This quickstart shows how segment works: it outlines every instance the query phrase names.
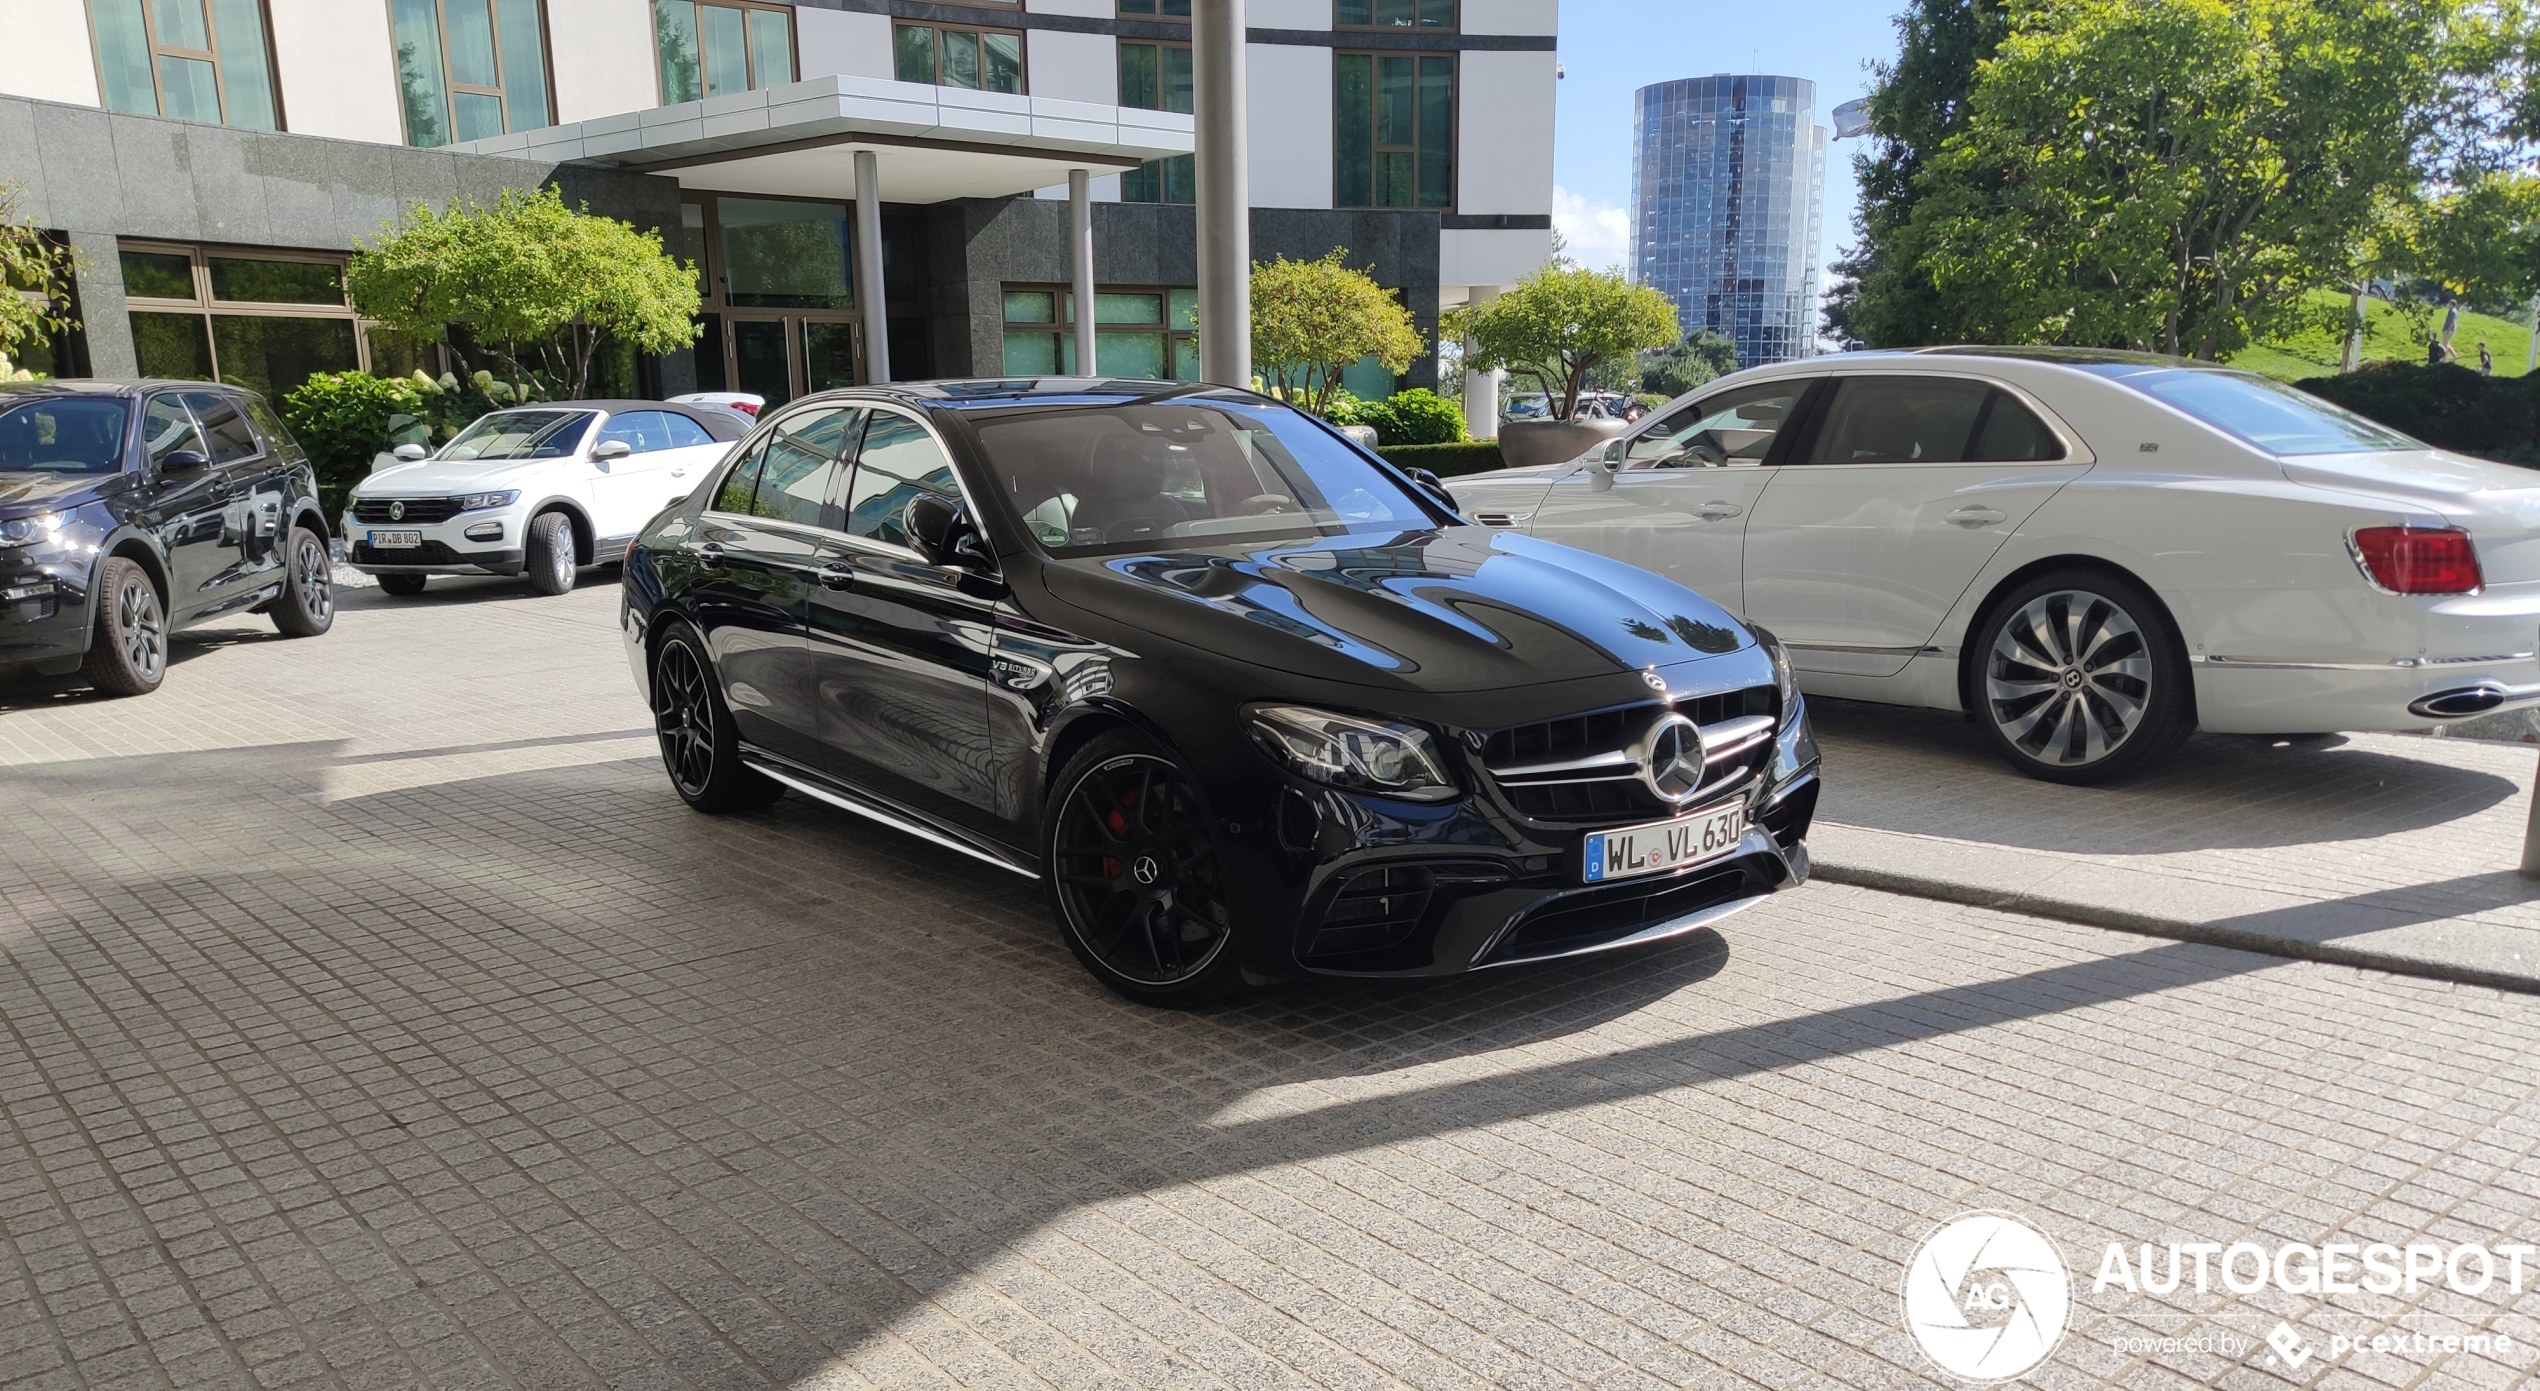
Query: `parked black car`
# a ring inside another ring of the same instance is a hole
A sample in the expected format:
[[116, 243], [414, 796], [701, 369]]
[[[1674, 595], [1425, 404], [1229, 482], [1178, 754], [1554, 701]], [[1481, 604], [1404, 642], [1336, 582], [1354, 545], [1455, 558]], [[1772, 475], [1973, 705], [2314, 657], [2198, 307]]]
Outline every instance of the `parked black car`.
[[664, 760], [680, 796], [706, 812], [760, 806], [790, 788], [1043, 883], [1068, 943], [1097, 978], [1135, 1000], [1190, 1006], [1253, 976], [1425, 976], [1569, 955], [1683, 934], [1804, 878], [1818, 760], [1803, 705], [1776, 644], [1687, 589], [1626, 564], [1461, 521], [1442, 500], [1312, 418], [1250, 393], [1158, 383], [1052, 379], [922, 384], [833, 392], [775, 410], [695, 496], [654, 520], [627, 554], [622, 619], [631, 665], [655, 709]]
[[165, 676], [168, 632], [241, 609], [268, 614], [285, 636], [312, 636], [328, 631], [334, 611], [327, 531], [310, 462], [264, 400], [253, 392], [210, 383], [68, 381], [0, 384], [0, 666], [59, 675], [81, 670], [100, 692], [130, 696], [154, 690]]

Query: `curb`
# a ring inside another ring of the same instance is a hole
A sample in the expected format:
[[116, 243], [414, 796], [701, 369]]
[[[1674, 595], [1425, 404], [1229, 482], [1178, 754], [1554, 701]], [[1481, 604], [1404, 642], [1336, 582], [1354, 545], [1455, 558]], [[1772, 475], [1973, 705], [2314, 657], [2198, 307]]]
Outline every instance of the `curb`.
[[1985, 889], [1974, 885], [1837, 863], [1820, 858], [1813, 862], [1812, 878], [1830, 883], [2140, 935], [2212, 945], [2282, 958], [2307, 960], [2523, 994], [2540, 995], [2540, 978], [2318, 943], [2305, 942], [2099, 906]]

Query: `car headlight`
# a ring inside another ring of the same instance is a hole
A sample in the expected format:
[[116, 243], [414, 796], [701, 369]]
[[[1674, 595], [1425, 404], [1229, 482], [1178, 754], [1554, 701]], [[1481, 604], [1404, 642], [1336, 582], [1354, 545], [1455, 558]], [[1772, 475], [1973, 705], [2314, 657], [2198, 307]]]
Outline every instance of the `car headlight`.
[[20, 547], [54, 539], [66, 523], [66, 518], [56, 512], [32, 516], [0, 520], [0, 547]]
[[481, 510], [508, 506], [516, 502], [520, 494], [518, 489], [467, 495], [458, 499], [460, 511]]
[[1782, 719], [1786, 723], [1797, 710], [1801, 696], [1794, 669], [1784, 646], [1774, 634], [1761, 626], [1749, 623], [1749, 628], [1770, 659], [1779, 696]]
[[1338, 788], [1418, 801], [1444, 801], [1459, 795], [1426, 731], [1408, 725], [1372, 721], [1308, 707], [1258, 704], [1244, 711], [1253, 740], [1266, 754], [1300, 776]]

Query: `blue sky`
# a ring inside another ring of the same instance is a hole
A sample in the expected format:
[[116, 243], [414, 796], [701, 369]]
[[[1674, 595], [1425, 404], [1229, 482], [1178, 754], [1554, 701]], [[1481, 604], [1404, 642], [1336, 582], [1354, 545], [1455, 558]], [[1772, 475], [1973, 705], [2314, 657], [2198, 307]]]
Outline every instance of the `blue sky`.
[[[1832, 107], [1866, 92], [1868, 61], [1892, 57], [1897, 41], [1892, 19], [1905, 0], [1563, 0], [1560, 55], [1567, 73], [1559, 88], [1556, 140], [1556, 219], [1575, 257], [1596, 268], [1625, 261], [1632, 170], [1632, 94], [1654, 82], [1726, 72], [1797, 76], [1818, 82], [1817, 121], [1829, 125]], [[1829, 259], [1848, 243], [1857, 195], [1849, 161], [1861, 141], [1839, 142], [1830, 148], [1823, 252]]]

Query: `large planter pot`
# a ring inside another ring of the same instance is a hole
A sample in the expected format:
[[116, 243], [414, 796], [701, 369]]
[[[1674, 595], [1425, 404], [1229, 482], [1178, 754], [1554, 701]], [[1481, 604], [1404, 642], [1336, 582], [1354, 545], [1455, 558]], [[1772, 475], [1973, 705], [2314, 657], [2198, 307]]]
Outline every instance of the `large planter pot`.
[[1531, 467], [1567, 462], [1594, 449], [1629, 428], [1625, 421], [1606, 419], [1571, 421], [1512, 421], [1501, 424], [1499, 442], [1505, 465], [1512, 468]]

